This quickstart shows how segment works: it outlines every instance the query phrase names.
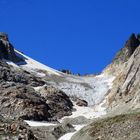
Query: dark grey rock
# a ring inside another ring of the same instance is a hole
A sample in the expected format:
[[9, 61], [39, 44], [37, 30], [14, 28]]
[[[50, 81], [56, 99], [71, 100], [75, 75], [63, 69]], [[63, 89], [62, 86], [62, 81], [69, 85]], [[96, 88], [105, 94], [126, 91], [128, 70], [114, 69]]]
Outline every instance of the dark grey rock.
[[34, 89], [31, 88], [31, 87], [23, 85], [24, 84], [16, 84], [16, 86], [5, 87], [5, 85], [3, 88], [3, 85], [0, 85], [0, 111], [3, 116], [8, 119], [21, 118], [27, 120], [36, 120], [40, 121], [44, 120], [48, 120], [51, 116], [49, 112], [50, 107], [46, 104], [46, 100], [35, 93]]
[[27, 72], [22, 70], [16, 70], [11, 67], [13, 66], [10, 66], [5, 62], [1, 60], [0, 61], [0, 80], [1, 82], [4, 81], [19, 83], [20, 83], [33, 86], [41, 86], [45, 84], [44, 80], [43, 82], [40, 78], [38, 78]]
[[53, 118], [59, 119], [63, 117], [64, 116], [68, 116], [72, 114], [73, 105], [69, 97], [62, 91], [51, 86], [45, 86], [40, 92], [42, 96], [46, 99], [47, 103], [51, 109], [50, 112], [51, 115], [55, 117]]
[[16, 120], [16, 121], [8, 119], [8, 120], [5, 119], [1, 120], [0, 118], [0, 140], [38, 140], [35, 136], [31, 130], [29, 126], [22, 121], [20, 120]]
[[80, 99], [77, 99], [76, 104], [76, 105], [81, 106], [88, 106], [88, 102], [84, 100]]
[[19, 58], [16, 54], [14, 50], [14, 48], [10, 42], [9, 43], [8, 36], [1, 33], [0, 36], [0, 59], [5, 59], [10, 60], [14, 62], [18, 62], [25, 61], [23, 59]]

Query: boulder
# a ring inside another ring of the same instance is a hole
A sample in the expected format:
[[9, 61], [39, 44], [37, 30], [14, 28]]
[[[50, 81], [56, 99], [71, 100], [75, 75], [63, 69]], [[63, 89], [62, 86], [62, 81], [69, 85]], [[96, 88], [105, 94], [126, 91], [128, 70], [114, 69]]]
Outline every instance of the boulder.
[[0, 33], [0, 57], [1, 59], [5, 59], [10, 60], [14, 62], [19, 62], [24, 61], [22, 59], [17, 56], [14, 50], [14, 49], [13, 45], [9, 42], [8, 37], [8, 35], [4, 33]]
[[11, 85], [6, 83], [4, 83], [0, 85], [0, 107], [1, 115], [2, 115], [6, 118], [13, 119], [18, 118], [16, 119], [21, 118], [25, 120], [32, 120], [41, 121], [45, 120], [47, 121], [51, 116], [49, 112], [50, 109], [46, 102], [46, 100], [35, 93], [34, 89], [29, 86], [26, 86], [22, 84]]
[[76, 105], [81, 106], [88, 106], [88, 105], [87, 101], [81, 99], [77, 99], [76, 104]]
[[40, 90], [40, 94], [45, 98], [49, 107], [51, 108], [50, 113], [53, 116], [57, 119], [59, 119], [63, 117], [64, 116], [68, 116], [72, 114], [73, 105], [69, 97], [62, 91], [51, 86], [45, 86], [44, 88]]
[[16, 121], [8, 119], [8, 120], [5, 119], [1, 120], [0, 118], [0, 139], [3, 140], [38, 140], [31, 130], [29, 126], [22, 121], [20, 120], [16, 120]]

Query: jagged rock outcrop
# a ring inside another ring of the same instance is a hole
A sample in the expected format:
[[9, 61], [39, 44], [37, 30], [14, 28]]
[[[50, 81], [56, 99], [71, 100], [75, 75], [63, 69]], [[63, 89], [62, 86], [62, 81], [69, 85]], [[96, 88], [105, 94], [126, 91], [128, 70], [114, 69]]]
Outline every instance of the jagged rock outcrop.
[[112, 62], [104, 71], [104, 73], [116, 75], [120, 75], [118, 74], [122, 72], [121, 71], [125, 68], [127, 64], [126, 63], [132, 55], [136, 49], [140, 44], [140, 41], [138, 35], [137, 38], [135, 34], [132, 34], [126, 42], [124, 46], [116, 55]]
[[8, 35], [4, 33], [0, 33], [0, 59], [5, 59], [10, 60], [14, 62], [19, 62], [24, 61], [22, 59], [18, 57], [15, 53], [14, 48], [10, 42], [9, 43]]
[[67, 74], [71, 74], [73, 73], [69, 70], [63, 69], [60, 71]]
[[46, 83], [44, 81], [39, 78], [36, 77], [29, 73], [29, 72], [18, 69], [15, 69], [11, 66], [10, 66], [5, 62], [1, 60], [0, 61], [0, 82], [7, 81], [7, 82], [11, 82], [20, 83], [32, 86], [34, 87], [35, 86], [42, 86]]
[[113, 63], [123, 63], [128, 61], [128, 60], [134, 52], [139, 45], [140, 45], [140, 41], [139, 40], [136, 36], [135, 34], [132, 34], [128, 40], [129, 41], [126, 41], [124, 48], [123, 48], [118, 52], [113, 61]]
[[[109, 93], [108, 99], [108, 103], [110, 110], [111, 108], [113, 109], [120, 106], [119, 112], [122, 111], [126, 110], [126, 108], [131, 109], [131, 108], [135, 109], [136, 108], [140, 108], [140, 73], [140, 45], [134, 52], [133, 54], [127, 62], [127, 64], [125, 68], [122, 71], [116, 78], [114, 82], [113, 88], [112, 89]], [[123, 108], [121, 107], [123, 104]]]
[[38, 95], [39, 94], [35, 93], [34, 89], [28, 86], [26, 86], [22, 84], [6, 83], [4, 83], [0, 85], [0, 112], [5, 118], [10, 119], [21, 118], [25, 120], [36, 120], [40, 121], [44, 120], [48, 120], [51, 116], [49, 112], [50, 109], [46, 102], [46, 100]]
[[76, 100], [76, 105], [81, 106], [88, 106], [88, 105], [87, 101], [79, 99]]
[[46, 87], [42, 87], [44, 88], [39, 90], [41, 91], [39, 91], [41, 95], [45, 98], [49, 107], [51, 108], [50, 113], [53, 117], [54, 115], [54, 120], [55, 118], [58, 119], [59, 119], [63, 117], [64, 116], [68, 116], [72, 114], [73, 105], [69, 97], [62, 91], [51, 86], [44, 86]]

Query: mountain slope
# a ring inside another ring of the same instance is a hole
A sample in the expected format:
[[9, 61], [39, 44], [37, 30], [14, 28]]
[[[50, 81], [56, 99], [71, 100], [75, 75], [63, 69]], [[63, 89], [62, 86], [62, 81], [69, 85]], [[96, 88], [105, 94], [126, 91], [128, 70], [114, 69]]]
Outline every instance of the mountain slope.
[[[22, 123], [28, 123], [31, 127], [26, 129], [34, 136], [29, 139], [48, 140], [70, 140], [71, 136], [73, 140], [85, 139], [105, 139], [105, 137], [109, 139], [115, 138], [119, 135], [125, 138], [127, 134], [123, 130], [127, 125], [131, 128], [127, 130], [131, 135], [130, 139], [133, 139], [134, 131], [130, 132], [132, 127], [135, 127], [137, 131], [139, 127], [136, 123], [139, 117], [139, 113], [133, 114], [133, 112], [139, 112], [140, 90], [140, 69], [139, 71], [140, 63], [140, 46], [139, 38], [132, 34], [124, 46], [116, 56], [110, 65], [106, 67], [100, 75], [96, 75], [78, 76], [66, 74], [53, 69], [38, 62], [16, 50], [8, 40], [8, 34], [0, 33], [0, 85], [0, 108], [1, 118], [5, 117], [7, 119], [11, 121], [21, 119]], [[115, 136], [116, 128], [120, 128], [121, 132], [118, 132]], [[14, 132], [11, 133], [9, 139], [15, 137]], [[94, 118], [106, 117], [106, 119], [100, 120]], [[125, 116], [112, 117], [125, 113]], [[127, 115], [130, 111], [133, 115], [131, 116]], [[97, 127], [97, 131], [91, 131]], [[35, 121], [46, 121], [41, 123]], [[5, 131], [8, 135], [11, 132]], [[79, 132], [75, 135], [75, 131], [79, 131]], [[5, 139], [5, 134], [1, 136]], [[80, 131], [78, 130], [83, 127], [85, 127]], [[123, 120], [124, 124], [120, 124]], [[106, 125], [102, 127], [102, 123]], [[113, 130], [111, 135], [111, 127]], [[136, 132], [137, 138], [139, 134]], [[20, 137], [16, 134], [16, 138]], [[93, 121], [96, 121], [90, 124], [88, 124]], [[21, 124], [18, 122], [17, 126]], [[105, 136], [109, 135], [109, 137]]]
[[[113, 80], [113, 84], [112, 88], [108, 91], [108, 94], [106, 98], [107, 104], [107, 113], [105, 117], [105, 119], [94, 120], [93, 123], [92, 123], [85, 127], [76, 134], [72, 138], [71, 140], [94, 140], [98, 139], [109, 140], [125, 140], [123, 139], [130, 140], [139, 139], [139, 132], [140, 126], [139, 122], [140, 108], [140, 58], [140, 48], [139, 44], [137, 44], [138, 46], [133, 45], [134, 43], [138, 41], [137, 38], [132, 35], [124, 47], [119, 53], [119, 55], [121, 51], [121, 58], [118, 57], [118, 53], [117, 55], [113, 61], [113, 63], [108, 66], [104, 71], [106, 73], [111, 73], [113, 72], [116, 77], [114, 81]], [[128, 48], [128, 42], [130, 43]], [[125, 57], [126, 54], [126, 59]]]

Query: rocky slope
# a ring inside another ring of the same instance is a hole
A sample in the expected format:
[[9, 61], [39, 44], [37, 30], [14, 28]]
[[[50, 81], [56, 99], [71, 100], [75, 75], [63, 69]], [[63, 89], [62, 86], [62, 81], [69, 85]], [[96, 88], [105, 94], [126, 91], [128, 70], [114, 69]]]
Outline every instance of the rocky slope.
[[[122, 62], [121, 61], [122, 65], [118, 67], [120, 67], [121, 71], [117, 72], [118, 73], [114, 82], [113, 88], [110, 90], [108, 98], [108, 102], [109, 108], [110, 110], [114, 110], [118, 109], [117, 113], [118, 112], [121, 112], [119, 113], [129, 110], [127, 109], [132, 109], [139, 108], [140, 106], [140, 101], [139, 103], [140, 95], [140, 68], [140, 47], [138, 43], [139, 40], [134, 37], [134, 35], [132, 35], [129, 40], [128, 40], [126, 45], [123, 49], [123, 50], [128, 48], [129, 45], [129, 49], [127, 51], [126, 60]], [[121, 109], [122, 107], [123, 105], [123, 109]], [[116, 61], [116, 60], [117, 59], [113, 60]]]
[[106, 106], [107, 106], [107, 113], [104, 119], [95, 120], [90, 124], [81, 130], [74, 136], [73, 135], [72, 140], [105, 140], [135, 140], [133, 139], [139, 140], [140, 138], [139, 132], [140, 126], [139, 122], [140, 110], [140, 56], [140, 51], [139, 40], [133, 33], [125, 45], [116, 56], [112, 63], [104, 70], [104, 73], [113, 73], [116, 77], [114, 81], [113, 80], [113, 84], [112, 88], [108, 91]]
[[[124, 46], [117, 54], [110, 65], [99, 75], [95, 75], [79, 76], [63, 73], [48, 67], [34, 60], [15, 49], [8, 39], [8, 35], [4, 33], [0, 33], [0, 138], [6, 140], [26, 139], [41, 140], [70, 140], [71, 136], [73, 140], [92, 140], [96, 139], [101, 140], [119, 140], [127, 139], [125, 140], [139, 139], [139, 134], [138, 132], [140, 127], [139, 123], [140, 93], [140, 69], [139, 71], [140, 63], [140, 37], [132, 34]], [[81, 130], [75, 135], [76, 130]], [[102, 119], [94, 119], [100, 117]]]

